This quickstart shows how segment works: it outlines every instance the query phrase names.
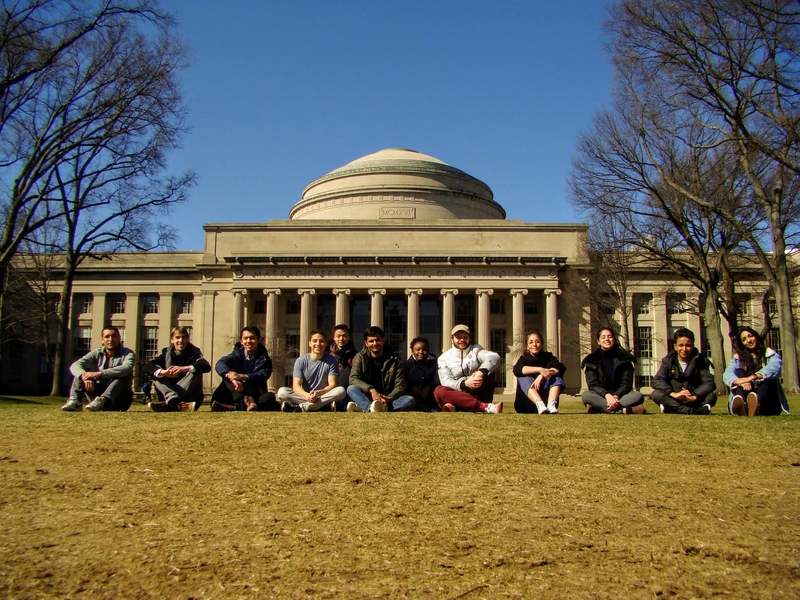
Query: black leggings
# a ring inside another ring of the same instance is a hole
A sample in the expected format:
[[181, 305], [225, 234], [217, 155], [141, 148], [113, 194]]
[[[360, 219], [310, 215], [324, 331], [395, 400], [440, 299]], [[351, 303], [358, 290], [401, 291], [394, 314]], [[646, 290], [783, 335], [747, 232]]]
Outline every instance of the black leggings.
[[[758, 410], [757, 414], [763, 416], [776, 416], [782, 414], [782, 408], [780, 400], [780, 383], [778, 379], [767, 379], [757, 383], [754, 381], [752, 390], [748, 391], [739, 386], [730, 388], [732, 395], [739, 395], [745, 399], [750, 392], [755, 392], [758, 399]], [[736, 369], [735, 373], [737, 377], [745, 377], [746, 375], [742, 369]]]

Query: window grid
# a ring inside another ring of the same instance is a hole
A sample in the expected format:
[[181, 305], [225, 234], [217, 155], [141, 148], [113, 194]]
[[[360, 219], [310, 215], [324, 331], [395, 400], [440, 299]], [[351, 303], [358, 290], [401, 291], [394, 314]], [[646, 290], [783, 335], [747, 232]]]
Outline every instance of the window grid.
[[293, 330], [287, 331], [285, 336], [286, 354], [287, 358], [298, 358], [300, 355], [300, 340], [299, 331]]
[[686, 311], [684, 304], [685, 302], [685, 294], [671, 294], [667, 296], [667, 310], [668, 314], [673, 315], [680, 314], [684, 314]]
[[495, 388], [504, 388], [506, 385], [506, 373], [505, 366], [507, 344], [506, 341], [506, 328], [490, 329], [490, 350], [497, 353], [501, 359], [495, 371]]
[[636, 310], [637, 314], [642, 315], [647, 315], [651, 314], [652, 297], [648, 295], [649, 296], [641, 296], [637, 297], [636, 306]]
[[286, 299], [286, 314], [289, 315], [296, 314], [300, 314], [300, 299]]
[[490, 298], [490, 314], [497, 315], [505, 315], [505, 298]]
[[532, 298], [526, 298], [524, 301], [524, 315], [534, 315], [539, 314], [539, 304], [538, 299]]
[[119, 314], [124, 314], [126, 307], [126, 294], [112, 294], [108, 296], [109, 313], [110, 315]]
[[771, 328], [767, 334], [766, 339], [766, 345], [776, 351], [776, 352], [781, 353], [781, 347], [780, 328]]
[[193, 302], [193, 296], [189, 294], [183, 294], [178, 297], [176, 304], [177, 306], [177, 314], [181, 315], [186, 314], [192, 314]]
[[142, 357], [140, 362], [143, 364], [152, 360], [158, 356], [158, 326], [143, 326], [141, 329], [141, 346], [139, 350], [140, 356]]
[[76, 312], [80, 314], [92, 314], [93, 308], [93, 296], [89, 294], [78, 294], [74, 296], [75, 302]]
[[80, 326], [75, 328], [74, 332], [73, 353], [73, 358], [78, 358], [84, 356], [91, 350], [92, 342], [92, 328], [88, 326]]
[[142, 310], [143, 314], [158, 314], [159, 310], [159, 295], [142, 295]]

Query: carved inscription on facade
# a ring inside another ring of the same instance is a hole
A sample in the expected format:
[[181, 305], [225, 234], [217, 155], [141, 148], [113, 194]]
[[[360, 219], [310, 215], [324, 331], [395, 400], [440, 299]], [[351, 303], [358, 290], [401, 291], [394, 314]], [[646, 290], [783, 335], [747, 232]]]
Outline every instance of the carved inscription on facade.
[[415, 207], [398, 207], [394, 208], [388, 207], [380, 207], [379, 219], [415, 219]]
[[272, 269], [245, 269], [243, 274], [247, 277], [265, 279], [318, 278], [323, 279], [327, 277], [359, 279], [363, 277], [396, 279], [411, 278], [460, 278], [464, 279], [477, 278], [534, 278], [547, 276], [547, 271], [528, 268], [457, 268], [446, 269], [367, 267], [354, 268], [348, 267], [339, 268], [311, 267], [303, 268], [277, 267]]

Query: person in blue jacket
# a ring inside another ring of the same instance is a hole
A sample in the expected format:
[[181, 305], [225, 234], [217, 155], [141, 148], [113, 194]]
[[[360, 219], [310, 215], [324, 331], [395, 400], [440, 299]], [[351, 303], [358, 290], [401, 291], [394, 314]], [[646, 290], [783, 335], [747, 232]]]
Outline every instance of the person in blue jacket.
[[264, 345], [260, 343], [261, 335], [257, 327], [249, 326], [242, 329], [239, 342], [237, 342], [232, 352], [216, 361], [215, 370], [224, 379], [212, 395], [211, 411], [225, 411], [244, 410], [248, 411], [269, 410], [278, 411], [280, 407], [273, 393], [267, 391], [267, 382], [272, 372], [272, 361]]
[[766, 347], [762, 337], [750, 327], [742, 327], [733, 341], [736, 352], [723, 375], [723, 381], [730, 387], [729, 411], [736, 416], [772, 416], [784, 413], [789, 414], [788, 404], [780, 382], [782, 363], [781, 356], [773, 349]]

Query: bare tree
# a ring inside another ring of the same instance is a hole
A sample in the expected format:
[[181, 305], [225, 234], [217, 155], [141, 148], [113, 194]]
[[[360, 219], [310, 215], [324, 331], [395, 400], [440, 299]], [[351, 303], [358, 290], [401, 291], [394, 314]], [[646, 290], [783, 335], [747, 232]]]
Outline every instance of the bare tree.
[[[125, 143], [141, 144], [144, 139], [150, 139], [152, 159], [143, 172], [154, 178], [163, 161], [163, 153], [175, 144], [183, 125], [183, 112], [175, 84], [176, 73], [183, 65], [183, 49], [174, 34], [172, 17], [158, 10], [155, 0], [89, 0], [80, 3], [61, 0], [24, 0], [4, 4], [0, 16], [0, 211], [0, 316], [3, 308], [9, 265], [25, 239], [43, 225], [67, 216], [60, 198], [65, 187], [76, 186], [86, 173], [65, 175], [62, 165], [92, 153], [125, 152]], [[153, 124], [170, 124], [156, 132]], [[138, 111], [138, 118], [122, 117]]]
[[[677, 193], [728, 222], [756, 254], [777, 302], [784, 363], [783, 377], [788, 390], [800, 390], [795, 329], [791, 300], [791, 280], [787, 261], [788, 241], [797, 229], [797, 178], [800, 174], [800, 5], [794, 0], [622, 0], [612, 7], [606, 26], [611, 35], [611, 54], [620, 77], [629, 81], [629, 89], [656, 91], [649, 100], [672, 112], [675, 138], [700, 148], [720, 148], [735, 155], [746, 182], [748, 206], [742, 211], [731, 210], [694, 193], [676, 181], [665, 180]], [[742, 214], [761, 214], [766, 228], [754, 227], [742, 220]], [[683, 133], [703, 129], [700, 144]]]

